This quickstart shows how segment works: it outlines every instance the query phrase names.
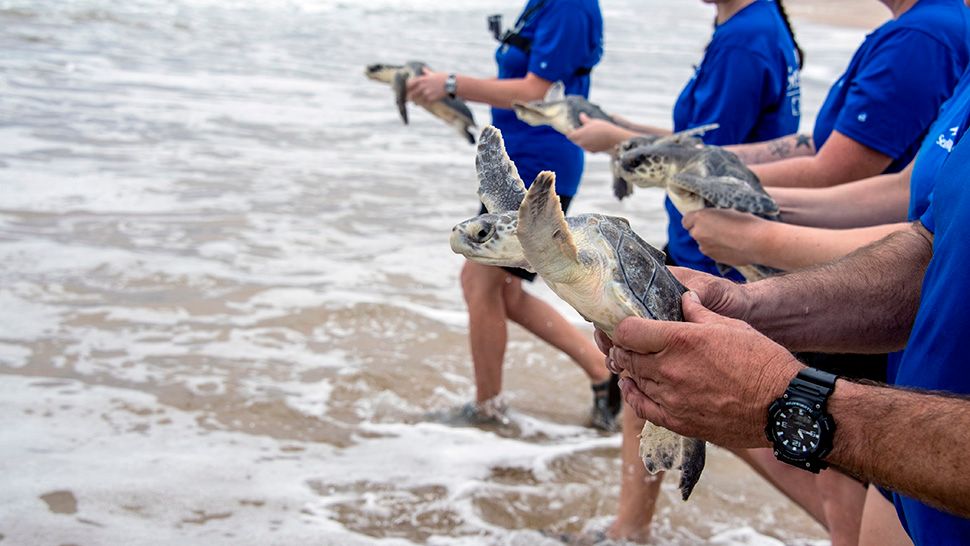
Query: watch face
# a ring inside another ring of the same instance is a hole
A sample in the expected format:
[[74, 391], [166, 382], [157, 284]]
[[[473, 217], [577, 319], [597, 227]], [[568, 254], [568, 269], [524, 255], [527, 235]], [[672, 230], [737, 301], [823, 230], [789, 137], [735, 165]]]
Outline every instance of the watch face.
[[773, 418], [773, 441], [775, 448], [786, 452], [789, 456], [797, 458], [806, 458], [814, 454], [819, 449], [821, 433], [819, 422], [811, 412], [799, 406], [789, 405], [776, 412]]

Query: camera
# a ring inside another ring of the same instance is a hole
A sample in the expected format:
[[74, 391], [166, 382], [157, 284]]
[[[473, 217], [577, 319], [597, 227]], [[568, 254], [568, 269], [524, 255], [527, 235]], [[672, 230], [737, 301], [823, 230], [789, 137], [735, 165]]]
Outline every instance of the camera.
[[487, 17], [488, 27], [489, 30], [493, 35], [496, 40], [502, 40], [502, 14], [495, 14]]

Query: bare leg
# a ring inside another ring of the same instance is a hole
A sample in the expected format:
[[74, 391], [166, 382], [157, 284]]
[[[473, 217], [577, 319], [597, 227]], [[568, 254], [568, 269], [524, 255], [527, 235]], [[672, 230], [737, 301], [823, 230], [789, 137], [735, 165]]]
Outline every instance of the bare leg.
[[859, 546], [912, 546], [913, 542], [903, 528], [893, 504], [889, 501], [878, 491], [874, 485], [870, 485], [866, 497], [859, 539]]
[[833, 469], [825, 470], [816, 475], [777, 461], [770, 449], [731, 450], [755, 469], [759, 474], [770, 482], [791, 500], [800, 506], [829, 531], [832, 546], [857, 545], [866, 490], [862, 484], [852, 478]]
[[470, 261], [465, 263], [461, 273], [461, 282], [469, 316], [469, 339], [475, 375], [476, 391], [476, 401], [483, 402], [495, 397], [501, 392], [502, 382], [502, 368], [507, 339], [506, 310], [503, 298], [503, 286], [509, 278], [513, 282], [520, 282], [500, 268], [478, 264]]
[[622, 411], [621, 486], [617, 517], [607, 532], [609, 538], [622, 539], [633, 542], [645, 542], [649, 540], [651, 523], [664, 474], [660, 473], [652, 476], [648, 474], [639, 455], [639, 436], [645, 421], [637, 417], [631, 407], [625, 403]]
[[570, 356], [584, 371], [592, 383], [598, 383], [609, 379], [609, 373], [605, 366], [605, 360], [590, 336], [586, 335], [571, 324], [549, 304], [527, 293], [518, 278], [512, 277], [514, 281], [503, 283], [503, 299], [508, 317], [551, 345]]

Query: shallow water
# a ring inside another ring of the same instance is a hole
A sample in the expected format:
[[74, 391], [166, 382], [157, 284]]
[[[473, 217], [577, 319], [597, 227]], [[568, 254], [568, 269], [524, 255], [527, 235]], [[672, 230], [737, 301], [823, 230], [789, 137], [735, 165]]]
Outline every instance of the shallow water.
[[[0, 276], [0, 542], [7, 544], [538, 544], [536, 529], [571, 531], [605, 524], [617, 504], [619, 439], [581, 427], [590, 393], [578, 367], [513, 326], [504, 382], [516, 433], [450, 428], [422, 422], [424, 412], [466, 401], [473, 395], [463, 305], [456, 279], [462, 261], [446, 245], [451, 226], [476, 212], [473, 148], [424, 112], [414, 110], [410, 127], [400, 124], [388, 88], [362, 78], [365, 64], [420, 58], [437, 67], [484, 75], [494, 71], [484, 15], [500, 10], [511, 20], [520, 2], [201, 0], [0, 0]], [[711, 7], [685, 0], [605, 0], [608, 54], [595, 74], [593, 99], [610, 111], [655, 124], [667, 124], [670, 107], [710, 35]], [[801, 544], [824, 539], [824, 531], [729, 456], [716, 450], [690, 503], [679, 502], [673, 481], [665, 484], [654, 536], [661, 544]], [[804, 129], [865, 31], [799, 22], [798, 29], [811, 64], [803, 76]], [[623, 214], [648, 241], [663, 244], [664, 219], [659, 192], [641, 191], [622, 204], [612, 201], [606, 159], [592, 156], [574, 211]], [[538, 284], [531, 288], [588, 331], [580, 318]], [[475, 106], [476, 117], [485, 124], [488, 110]]]

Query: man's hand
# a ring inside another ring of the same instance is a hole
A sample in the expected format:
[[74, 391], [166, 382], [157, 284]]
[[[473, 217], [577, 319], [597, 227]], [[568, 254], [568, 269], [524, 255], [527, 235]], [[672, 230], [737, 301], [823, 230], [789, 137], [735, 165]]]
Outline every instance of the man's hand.
[[572, 142], [589, 152], [598, 152], [609, 151], [617, 144], [637, 134], [602, 119], [593, 119], [585, 114], [580, 114], [581, 127], [577, 128], [567, 135]]
[[703, 307], [695, 295], [689, 292], [682, 298], [685, 322], [670, 322], [633, 318], [624, 319], [616, 328], [608, 362], [610, 368], [621, 373], [620, 384], [624, 398], [638, 416], [685, 436], [701, 438], [722, 446], [741, 447], [761, 447], [769, 445], [764, 435], [768, 405], [783, 393], [788, 384], [802, 366], [789, 352], [743, 322], [721, 316]]
[[418, 104], [429, 104], [435, 101], [440, 100], [446, 96], [444, 85], [447, 78], [446, 74], [442, 72], [433, 72], [425, 68], [424, 74], [421, 76], [410, 78], [407, 83], [408, 99]]
[[682, 267], [669, 267], [670, 272], [685, 286], [696, 294], [704, 307], [726, 317], [747, 321], [750, 314], [753, 302], [748, 289], [753, 283], [742, 285], [724, 278]]
[[689, 213], [683, 217], [682, 224], [690, 233], [691, 237], [697, 242], [702, 253], [720, 263], [736, 266], [760, 263], [757, 254], [757, 242], [768, 233], [771, 222], [753, 215], [732, 210], [708, 208]]

